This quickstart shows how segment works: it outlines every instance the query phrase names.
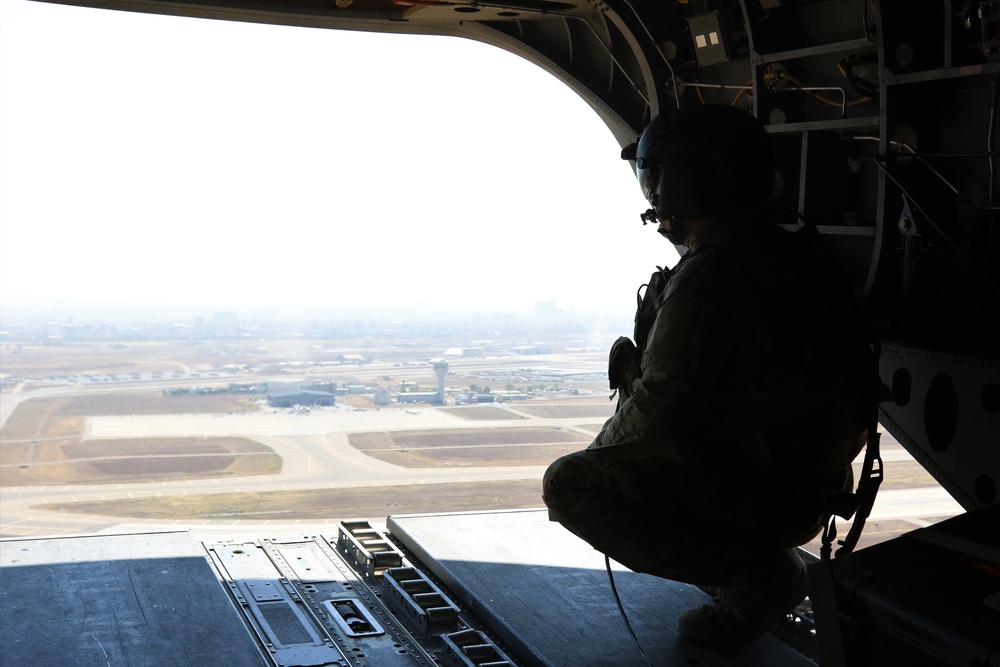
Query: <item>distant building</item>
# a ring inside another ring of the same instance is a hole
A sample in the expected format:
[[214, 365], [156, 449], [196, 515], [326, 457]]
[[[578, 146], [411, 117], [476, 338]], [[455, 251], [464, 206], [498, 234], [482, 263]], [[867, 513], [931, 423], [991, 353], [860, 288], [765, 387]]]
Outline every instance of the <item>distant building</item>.
[[284, 408], [292, 407], [296, 405], [307, 406], [331, 406], [336, 404], [336, 397], [333, 393], [308, 390], [294, 390], [271, 393], [268, 393], [268, 404], [273, 407]]
[[498, 390], [490, 393], [495, 396], [497, 401], [527, 400], [531, 397], [522, 391], [502, 391]]
[[297, 380], [292, 380], [280, 381], [270, 380], [265, 383], [265, 388], [268, 395], [285, 392], [289, 392], [303, 390], [304, 380], [299, 379]]
[[261, 383], [229, 383], [229, 393], [262, 393], [266, 391], [266, 385]]
[[452, 347], [442, 353], [443, 357], [480, 358], [485, 357], [485, 350], [481, 347], [474, 347], [464, 348]]
[[365, 355], [359, 354], [345, 354], [338, 357], [338, 362], [345, 364], [355, 364], [362, 365], [370, 362], [371, 358]]
[[437, 398], [435, 402], [443, 404], [444, 402], [446, 377], [449, 367], [448, 362], [442, 359], [432, 360], [437, 382]]
[[516, 354], [527, 355], [533, 355], [552, 354], [553, 350], [552, 345], [543, 343], [541, 344], [518, 346], [511, 348], [511, 351]]
[[397, 402], [402, 404], [405, 403], [439, 403], [438, 398], [439, 396], [437, 392], [402, 392], [397, 395]]

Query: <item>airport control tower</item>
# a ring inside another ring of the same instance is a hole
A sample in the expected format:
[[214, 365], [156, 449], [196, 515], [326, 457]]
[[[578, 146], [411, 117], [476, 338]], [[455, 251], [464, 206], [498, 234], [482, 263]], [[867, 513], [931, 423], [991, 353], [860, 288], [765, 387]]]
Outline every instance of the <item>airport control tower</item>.
[[433, 362], [433, 367], [437, 377], [437, 402], [443, 404], [445, 401], [445, 378], [449, 368], [449, 365], [447, 361], [442, 359], [435, 359]]

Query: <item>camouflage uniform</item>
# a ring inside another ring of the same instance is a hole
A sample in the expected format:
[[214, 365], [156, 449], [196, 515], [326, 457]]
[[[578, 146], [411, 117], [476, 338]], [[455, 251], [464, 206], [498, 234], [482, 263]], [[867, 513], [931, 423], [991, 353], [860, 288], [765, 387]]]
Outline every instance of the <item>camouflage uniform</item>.
[[807, 252], [801, 236], [767, 224], [717, 223], [699, 238], [695, 249], [684, 256], [660, 293], [647, 294], [644, 308], [654, 319], [641, 358], [641, 376], [623, 391], [618, 410], [587, 449], [561, 458], [548, 467], [543, 484], [550, 518], [632, 570], [702, 585], [726, 585], [740, 580], [748, 569], [771, 558], [776, 550], [808, 541], [814, 534], [823, 494], [844, 488], [852, 459], [864, 444], [864, 404], [855, 393], [855, 378], [864, 374], [867, 347], [849, 327], [849, 305], [836, 286], [828, 284], [821, 260]]

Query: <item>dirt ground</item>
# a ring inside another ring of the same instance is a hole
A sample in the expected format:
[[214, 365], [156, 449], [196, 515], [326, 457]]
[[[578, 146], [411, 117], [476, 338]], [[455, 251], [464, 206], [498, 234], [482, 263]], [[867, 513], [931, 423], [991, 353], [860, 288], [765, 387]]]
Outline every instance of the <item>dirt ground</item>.
[[139, 482], [170, 481], [211, 477], [230, 477], [279, 473], [283, 459], [268, 447], [247, 438], [198, 438], [160, 438], [82, 441], [78, 439], [46, 442], [41, 454], [46, 458], [28, 456], [19, 463], [3, 458], [4, 467], [0, 468], [0, 486], [134, 483]]
[[484, 420], [517, 420], [526, 419], [526, 417], [501, 409], [495, 407], [477, 406], [462, 406], [464, 407], [446, 408], [440, 408], [440, 411], [471, 421]]
[[507, 480], [488, 482], [368, 487], [364, 488], [274, 492], [215, 494], [40, 505], [41, 509], [118, 517], [191, 520], [204, 519], [254, 519], [309, 520], [352, 517], [382, 517], [393, 514], [453, 511], [457, 508], [482, 510], [521, 509], [542, 506], [540, 482], [536, 480]]
[[0, 486], [95, 484], [142, 482], [268, 474], [280, 472], [282, 459], [268, 447], [247, 438], [145, 438], [110, 440], [83, 440], [85, 416], [242, 412], [260, 410], [250, 397], [239, 395], [165, 395], [153, 392], [142, 392], [31, 399], [19, 405], [0, 432]]
[[36, 398], [21, 403], [0, 430], [0, 435], [6, 440], [47, 437], [76, 431], [76, 426], [64, 427], [64, 431], [59, 431], [61, 422], [89, 416], [132, 415], [247, 412], [259, 411], [260, 407], [251, 396], [240, 394], [179, 394], [165, 395], [161, 392], [150, 392], [92, 394], [49, 398]]
[[351, 445], [368, 455], [383, 461], [408, 468], [477, 466], [477, 467], [546, 465], [561, 456], [586, 447], [590, 440], [579, 434], [550, 427], [515, 428], [496, 429], [460, 429], [413, 431], [354, 433], [347, 436]]
[[603, 400], [601, 402], [558, 405], [517, 405], [516, 410], [541, 418], [579, 418], [583, 419], [594, 418], [610, 418], [614, 412], [614, 405]]
[[[7, 344], [2, 349], [4, 373], [14, 376], [40, 376], [65, 374], [146, 373], [174, 369], [191, 368], [195, 370], [208, 370], [224, 365], [253, 364], [257, 365], [276, 364], [293, 359], [303, 361], [323, 361], [335, 357], [339, 352], [327, 349], [315, 340], [283, 340], [268, 347], [255, 340], [193, 340], [181, 341], [71, 342], [56, 344]], [[345, 348], [363, 346], [363, 341], [338, 341], [338, 346]]]
[[[857, 544], [856, 549], [860, 549], [883, 542], [913, 530], [917, 527], [914, 524], [904, 520], [887, 520], [885, 521], [868, 521], [865, 525]], [[805, 550], [814, 555], [820, 555], [822, 544], [822, 538], [820, 534], [810, 542], [802, 546]], [[838, 520], [836, 525], [837, 533], [837, 539], [843, 539], [848, 534], [852, 523]], [[839, 546], [835, 540], [832, 546], [834, 553]]]
[[[933, 486], [938, 484], [931, 474], [914, 460], [900, 461], [888, 460], [883, 462], [883, 481], [879, 488], [886, 490]], [[902, 445], [897, 444], [880, 447], [883, 455], [887, 454], [893, 451], [903, 451]], [[862, 464], [859, 460], [854, 465], [855, 480], [859, 479]]]

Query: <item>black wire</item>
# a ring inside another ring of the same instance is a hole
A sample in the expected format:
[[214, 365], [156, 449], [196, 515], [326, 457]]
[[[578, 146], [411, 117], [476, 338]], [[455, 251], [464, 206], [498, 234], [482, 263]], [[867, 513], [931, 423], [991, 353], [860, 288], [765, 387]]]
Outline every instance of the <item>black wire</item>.
[[909, 199], [916, 209], [922, 213], [927, 221], [937, 232], [941, 239], [945, 241], [952, 249], [959, 259], [967, 265], [981, 280], [997, 292], [1000, 293], [1000, 286], [989, 277], [983, 273], [981, 269], [966, 256], [960, 249], [944, 232], [941, 228], [928, 213], [909, 193], [909, 192], [889, 171], [887, 167], [881, 159], [876, 159], [875, 163], [883, 172]]
[[[963, 193], [932, 165], [924, 158], [928, 156], [915, 153], [908, 153], [906, 154], [900, 154], [899, 158], [911, 158], [915, 159], [926, 168], [950, 190], [964, 201], [971, 207], [980, 211], [995, 211], [1000, 210], [1000, 207], [990, 205], [984, 206], [977, 203]], [[875, 161], [885, 170], [884, 165], [880, 164], [880, 159], [876, 157]]]
[[877, 98], [880, 93], [879, 86], [856, 75], [853, 70], [854, 66], [865, 64], [863, 60], [861, 60], [854, 56], [849, 56], [840, 61], [839, 66], [840, 70], [856, 94], [863, 97]]
[[989, 158], [989, 172], [988, 205], [992, 207], [995, 203], [994, 199], [995, 183], [995, 170], [996, 162], [993, 154], [994, 140], [996, 124], [995, 122], [999, 96], [1000, 96], [1000, 87], [997, 86], [1000, 81], [1000, 73], [994, 79], [992, 85], [993, 91], [990, 111], [988, 132], [987, 139], [987, 151], [990, 153]]
[[874, 25], [869, 27], [868, 22], [868, 10], [869, 0], [862, 0], [863, 7], [862, 22], [863, 29], [866, 39], [874, 42], [876, 26]]
[[634, 643], [645, 663], [648, 667], [652, 667], [652, 664], [643, 650], [635, 633], [628, 619], [616, 587], [611, 568], [609, 556], [605, 554], [605, 559], [606, 567], [613, 594], [623, 620], [627, 629], [631, 636]]
[[940, 159], [945, 158], [968, 158], [991, 157], [1000, 155], [1000, 151], [991, 151], [960, 153], [924, 153], [915, 151], [901, 156], [906, 157], [912, 156], [917, 157]]

